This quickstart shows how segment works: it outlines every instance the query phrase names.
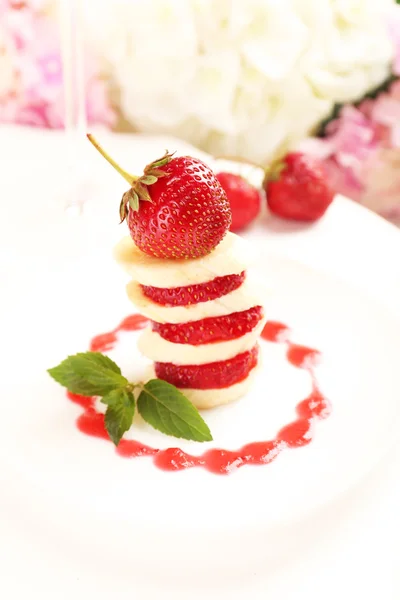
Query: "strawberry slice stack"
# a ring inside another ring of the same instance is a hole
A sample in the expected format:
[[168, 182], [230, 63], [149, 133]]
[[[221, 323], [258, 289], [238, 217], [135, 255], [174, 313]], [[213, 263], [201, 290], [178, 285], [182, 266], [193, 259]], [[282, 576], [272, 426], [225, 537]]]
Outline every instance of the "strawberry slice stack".
[[232, 233], [228, 233], [222, 242], [206, 257], [181, 261], [155, 258], [142, 253], [129, 237], [123, 239], [116, 248], [116, 259], [134, 279], [127, 286], [129, 297], [141, 313], [151, 319], [151, 324], [142, 334], [139, 340], [139, 348], [144, 355], [153, 361], [153, 369], [150, 378], [155, 376], [179, 387], [198, 408], [208, 408], [229, 402], [243, 395], [248, 389], [258, 362], [258, 349], [257, 340], [265, 323], [260, 293], [247, 274], [249, 259], [245, 241]]
[[151, 325], [140, 338], [139, 346], [143, 354], [152, 360], [154, 365], [151, 377], [158, 377], [184, 390], [186, 396], [200, 409], [226, 403], [241, 396], [247, 391], [258, 360], [257, 339], [263, 327], [263, 311], [258, 290], [250, 281], [246, 271], [249, 263], [246, 243], [234, 234], [228, 232], [232, 219], [231, 209], [225, 192], [212, 170], [199, 159], [188, 156], [175, 157], [168, 152], [146, 166], [141, 176], [133, 176], [119, 166], [104, 150], [89, 133], [88, 139], [131, 186], [124, 194], [120, 203], [120, 219], [128, 223], [130, 237], [124, 238], [116, 248], [116, 258], [134, 279], [128, 284], [128, 295], [140, 312], [151, 320]]

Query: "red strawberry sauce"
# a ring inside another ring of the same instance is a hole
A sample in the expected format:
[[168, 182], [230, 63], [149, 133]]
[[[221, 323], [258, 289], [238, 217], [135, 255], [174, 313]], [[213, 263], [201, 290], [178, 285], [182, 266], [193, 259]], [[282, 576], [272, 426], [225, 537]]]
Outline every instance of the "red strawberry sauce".
[[[318, 388], [314, 370], [315, 365], [320, 355], [317, 350], [293, 343], [289, 340], [290, 330], [285, 324], [268, 321], [261, 336], [270, 343], [284, 343], [287, 347], [286, 358], [294, 367], [306, 370], [309, 374], [312, 386], [312, 392], [300, 401], [295, 408], [296, 416], [294, 420], [280, 429], [273, 440], [251, 442], [236, 450], [213, 448], [198, 456], [193, 456], [176, 447], [161, 449], [153, 448], [138, 441], [122, 439], [115, 451], [122, 457], [131, 458], [143, 456], [152, 456], [155, 465], [164, 470], [173, 471], [196, 467], [201, 467], [215, 474], [227, 474], [245, 465], [262, 465], [270, 463], [284, 450], [303, 446], [309, 444], [312, 438], [312, 430], [314, 423], [329, 416], [331, 409], [329, 401], [324, 397]], [[77, 426], [80, 431], [90, 436], [97, 437], [110, 441], [104, 426], [104, 415], [95, 410], [95, 398], [79, 396], [68, 392], [66, 397], [83, 408], [83, 413], [77, 418]], [[133, 331], [144, 327], [148, 321], [139, 315], [133, 315], [123, 320], [115, 330], [96, 336], [90, 344], [90, 349], [100, 351], [110, 350], [117, 341], [117, 334], [121, 331]]]
[[94, 352], [105, 352], [112, 349], [117, 342], [117, 334], [121, 331], [135, 331], [143, 328], [147, 326], [148, 320], [140, 314], [134, 314], [127, 317], [113, 330], [109, 332], [95, 336], [91, 341], [89, 349]]
[[218, 277], [208, 282], [188, 286], [168, 288], [161, 288], [150, 286], [141, 286], [144, 295], [158, 304], [171, 307], [176, 306], [187, 306], [193, 304], [210, 301], [221, 297], [239, 288], [245, 279], [245, 270], [242, 273]]

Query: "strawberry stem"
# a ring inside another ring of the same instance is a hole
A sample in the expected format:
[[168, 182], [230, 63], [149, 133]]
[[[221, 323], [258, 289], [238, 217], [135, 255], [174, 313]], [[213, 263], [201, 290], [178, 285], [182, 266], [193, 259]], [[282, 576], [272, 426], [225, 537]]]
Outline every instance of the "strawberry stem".
[[116, 170], [131, 186], [138, 180], [138, 177], [134, 176], [130, 174], [119, 166], [105, 151], [100, 145], [97, 141], [92, 134], [87, 134], [87, 137], [92, 144], [98, 151]]

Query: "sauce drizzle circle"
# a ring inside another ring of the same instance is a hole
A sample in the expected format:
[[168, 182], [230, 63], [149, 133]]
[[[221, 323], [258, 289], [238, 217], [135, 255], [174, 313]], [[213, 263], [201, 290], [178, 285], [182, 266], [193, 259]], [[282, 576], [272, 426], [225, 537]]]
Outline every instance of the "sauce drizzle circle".
[[[329, 417], [331, 410], [330, 403], [319, 390], [315, 375], [314, 369], [320, 358], [320, 353], [315, 349], [292, 343], [290, 339], [290, 329], [283, 323], [268, 320], [260, 337], [271, 343], [281, 343], [287, 345], [286, 358], [294, 367], [306, 370], [310, 376], [312, 387], [311, 393], [297, 404], [296, 409], [297, 418], [292, 422], [282, 427], [273, 440], [251, 442], [236, 450], [213, 448], [198, 456], [191, 455], [178, 447], [163, 449], [154, 448], [135, 440], [122, 439], [116, 451], [121, 457], [130, 458], [152, 455], [155, 466], [163, 470], [174, 471], [197, 467], [201, 467], [215, 474], [227, 474], [245, 465], [264, 465], [270, 463], [285, 449], [305, 446], [311, 442], [315, 421]], [[82, 407], [83, 411], [77, 420], [77, 427], [84, 434], [110, 441], [104, 425], [104, 414], [95, 411], [95, 397], [86, 397], [67, 392], [67, 398]], [[134, 331], [144, 328], [148, 322], [146, 318], [136, 313], [127, 317], [112, 331], [95, 336], [90, 342], [90, 351], [106, 352], [110, 350], [118, 343], [118, 333], [122, 331]]]

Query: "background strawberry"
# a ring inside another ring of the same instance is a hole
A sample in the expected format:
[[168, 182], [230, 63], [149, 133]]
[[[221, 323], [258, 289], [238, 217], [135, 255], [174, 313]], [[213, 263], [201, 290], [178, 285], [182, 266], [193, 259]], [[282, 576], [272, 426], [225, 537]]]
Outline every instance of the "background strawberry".
[[215, 175], [225, 191], [232, 211], [232, 222], [230, 228], [231, 231], [239, 231], [247, 227], [259, 214], [261, 206], [261, 198], [260, 191], [253, 186], [243, 177], [239, 175], [227, 172], [222, 172]]
[[264, 181], [264, 186], [267, 196], [267, 204], [271, 212], [283, 218], [300, 221], [315, 221], [323, 215], [333, 200], [334, 194], [330, 188], [323, 168], [320, 162], [315, 159], [300, 153], [288, 153], [286, 157], [272, 166], [267, 172]]
[[162, 258], [185, 259], [201, 257], [212, 251], [222, 239], [229, 228], [231, 221], [231, 210], [225, 194], [215, 175], [207, 165], [198, 159], [186, 156], [175, 158], [167, 152], [163, 157], [147, 165], [141, 177], [134, 177], [122, 169], [109, 157], [92, 136], [88, 135], [89, 139], [110, 164], [130, 183], [131, 187], [123, 196], [120, 206], [121, 222], [127, 219], [131, 236], [138, 247], [145, 253]]

